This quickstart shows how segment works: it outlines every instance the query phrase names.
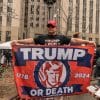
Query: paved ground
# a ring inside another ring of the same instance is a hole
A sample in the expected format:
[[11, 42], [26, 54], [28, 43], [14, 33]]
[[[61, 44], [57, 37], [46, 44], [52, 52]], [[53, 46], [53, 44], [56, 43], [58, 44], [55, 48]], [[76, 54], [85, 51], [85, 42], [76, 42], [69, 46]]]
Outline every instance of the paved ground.
[[[68, 100], [97, 100], [89, 94], [82, 94], [84, 95], [80, 95], [76, 96], [78, 95], [70, 97]], [[67, 100], [67, 99], [66, 98], [66, 100]]]

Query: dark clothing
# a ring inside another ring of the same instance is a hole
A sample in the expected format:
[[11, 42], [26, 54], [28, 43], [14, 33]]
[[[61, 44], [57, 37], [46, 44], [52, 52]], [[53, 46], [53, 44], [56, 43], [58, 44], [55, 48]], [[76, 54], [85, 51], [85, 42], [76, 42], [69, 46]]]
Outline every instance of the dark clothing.
[[97, 60], [100, 56], [100, 47], [98, 47], [96, 51], [96, 58]]
[[62, 45], [67, 44], [67, 46], [70, 42], [71, 40], [72, 39], [63, 35], [50, 35], [46, 34], [44, 35], [40, 35], [38, 36], [34, 39], [35, 43], [35, 44], [46, 45]]
[[100, 77], [100, 47], [98, 47], [96, 51], [96, 66], [95, 73], [95, 77]]

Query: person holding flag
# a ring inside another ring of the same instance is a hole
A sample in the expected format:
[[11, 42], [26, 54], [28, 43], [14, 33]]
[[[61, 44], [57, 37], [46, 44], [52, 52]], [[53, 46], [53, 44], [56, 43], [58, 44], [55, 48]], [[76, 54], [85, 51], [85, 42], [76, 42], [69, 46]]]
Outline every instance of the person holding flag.
[[12, 44], [30, 44], [30, 43], [42, 45], [69, 45], [70, 43], [77, 44], [87, 44], [91, 45], [96, 46], [95, 42], [94, 41], [90, 41], [77, 38], [72, 38], [62, 35], [57, 34], [57, 22], [54, 20], [49, 20], [47, 24], [48, 34], [43, 34], [38, 36], [34, 38], [33, 37], [26, 39], [18, 40], [14, 40], [13, 39]]
[[[87, 44], [94, 46], [96, 46], [95, 42], [94, 41], [90, 41], [77, 38], [71, 38], [64, 35], [57, 34], [57, 22], [54, 20], [49, 20], [47, 24], [47, 28], [48, 32], [47, 34], [43, 34], [38, 36], [34, 38], [33, 37], [25, 39], [19, 40], [13, 40], [11, 44], [14, 45], [19, 45], [30, 44], [45, 45], [51, 46], [50, 45], [52, 46], [53, 44], [54, 46], [59, 45], [70, 45], [71, 43], [76, 44], [80, 44], [78, 45], [84, 44], [88, 45]], [[62, 95], [60, 99], [59, 95], [58, 97], [54, 97], [54, 99], [52, 100], [63, 100], [63, 98], [67, 98], [63, 96]], [[50, 71], [55, 71], [53, 70], [55, 69], [51, 67], [51, 65], [50, 66], [49, 71], [47, 70], [48, 73], [50, 73]], [[52, 64], [53, 65], [56, 65], [57, 66], [56, 64]], [[49, 64], [50, 64], [52, 63], [49, 62]], [[49, 84], [51, 82], [50, 80]], [[58, 68], [60, 67], [56, 67]]]

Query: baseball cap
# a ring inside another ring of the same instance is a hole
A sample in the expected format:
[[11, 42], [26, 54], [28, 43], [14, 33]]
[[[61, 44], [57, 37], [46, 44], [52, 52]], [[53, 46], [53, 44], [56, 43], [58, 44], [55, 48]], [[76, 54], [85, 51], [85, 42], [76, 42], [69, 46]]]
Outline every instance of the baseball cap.
[[54, 20], [49, 20], [47, 24], [47, 27], [51, 25], [51, 26], [56, 27], [57, 25], [56, 21]]

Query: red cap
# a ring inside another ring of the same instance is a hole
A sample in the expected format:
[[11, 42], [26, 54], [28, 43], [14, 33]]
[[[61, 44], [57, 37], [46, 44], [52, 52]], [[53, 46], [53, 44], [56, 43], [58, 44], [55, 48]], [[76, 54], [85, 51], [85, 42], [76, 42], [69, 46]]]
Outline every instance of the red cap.
[[56, 27], [57, 24], [55, 20], [49, 20], [47, 26], [48, 27], [50, 25]]

